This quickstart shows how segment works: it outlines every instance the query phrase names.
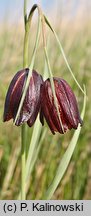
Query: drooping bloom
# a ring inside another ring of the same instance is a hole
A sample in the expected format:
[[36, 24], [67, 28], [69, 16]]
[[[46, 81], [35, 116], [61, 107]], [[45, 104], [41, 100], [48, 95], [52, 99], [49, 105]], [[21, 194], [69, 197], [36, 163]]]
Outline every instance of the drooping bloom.
[[[20, 114], [17, 119], [15, 123], [18, 126], [24, 123], [25, 122], [27, 122], [30, 127], [32, 126], [35, 121], [39, 111], [40, 107], [40, 87], [43, 82], [42, 76], [37, 73], [37, 72], [33, 70], [28, 89], [26, 94]], [[10, 84], [6, 97], [4, 109], [3, 121], [8, 121], [13, 118], [14, 121], [16, 116], [18, 109], [19, 105], [22, 95], [25, 82], [25, 81], [27, 78], [29, 71], [29, 69], [27, 68], [16, 73]]]
[[[79, 112], [77, 103], [76, 98], [71, 88], [65, 80], [58, 78], [53, 78], [55, 90], [56, 95], [57, 99], [59, 114], [58, 116], [58, 113], [56, 107], [54, 103], [54, 99], [51, 87], [50, 79], [47, 79], [43, 84], [41, 87], [41, 103], [40, 120], [43, 126], [44, 124], [44, 118], [45, 118], [47, 123], [53, 134], [55, 134], [55, 132], [64, 133], [69, 129], [73, 129], [71, 128], [77, 129], [79, 122], [81, 126], [82, 124], [82, 120], [81, 120]], [[60, 124], [60, 120], [61, 120], [62, 125]], [[59, 120], [59, 116], [61, 117], [60, 118]], [[62, 127], [63, 125], [63, 129]]]

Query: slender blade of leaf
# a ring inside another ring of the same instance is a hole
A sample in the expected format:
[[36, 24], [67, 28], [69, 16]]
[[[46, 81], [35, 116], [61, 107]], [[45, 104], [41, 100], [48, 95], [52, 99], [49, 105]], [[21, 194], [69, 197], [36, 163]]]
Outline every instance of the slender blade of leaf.
[[28, 76], [25, 84], [23, 93], [21, 99], [18, 109], [15, 120], [14, 124], [15, 123], [19, 115], [24, 101], [26, 94], [29, 84], [31, 75], [32, 75], [32, 71], [34, 66], [35, 58], [38, 45], [40, 33], [40, 25], [41, 21], [40, 16], [38, 20], [38, 25], [36, 39], [35, 45], [32, 57], [31, 64], [30, 64]]
[[[81, 129], [80, 125], [79, 125], [77, 130], [75, 131], [70, 143], [61, 161], [60, 162], [56, 172], [56, 174], [52, 182], [44, 196], [43, 199], [48, 200], [46, 199], [51, 199], [51, 198], [55, 191], [62, 178], [65, 173], [65, 171], [66, 171], [69, 164], [70, 160], [72, 156], [78, 140], [80, 133]], [[86, 105], [86, 91], [83, 92], [85, 92], [84, 99], [83, 107], [81, 115], [82, 120], [84, 117]]]
[[74, 74], [69, 64], [65, 54], [64, 50], [60, 41], [55, 31], [51, 25], [49, 21], [45, 15], [44, 14], [45, 21], [46, 23], [53, 33], [55, 37], [59, 47], [61, 54], [62, 52], [63, 57], [68, 69], [72, 76], [77, 85], [82, 92], [84, 95], [85, 93], [84, 91], [78, 82], [75, 76], [74, 75]]

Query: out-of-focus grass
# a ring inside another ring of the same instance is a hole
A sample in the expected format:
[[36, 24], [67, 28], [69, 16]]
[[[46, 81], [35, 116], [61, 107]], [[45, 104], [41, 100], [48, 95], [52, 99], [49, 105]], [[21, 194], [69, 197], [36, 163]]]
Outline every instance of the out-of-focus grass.
[[[91, 77], [90, 73], [91, 67], [91, 41], [90, 37], [91, 35], [91, 31], [88, 25], [80, 29], [75, 31], [73, 26], [73, 30], [68, 29], [60, 30], [58, 29], [59, 38], [61, 34], [61, 39], [67, 58], [76, 77], [81, 85], [85, 84], [86, 86], [88, 98], [85, 117], [79, 140], [71, 161], [67, 171], [64, 177], [57, 190], [52, 198], [55, 199], [91, 199], [91, 136], [90, 127], [91, 111], [90, 107], [91, 93], [90, 95], [91, 87]], [[19, 192], [20, 184], [21, 163], [20, 162], [20, 127], [13, 126], [12, 121], [7, 123], [2, 122], [3, 111], [4, 101], [8, 86], [13, 76], [16, 72], [22, 68], [23, 42], [23, 30], [18, 25], [17, 32], [15, 27], [0, 30], [0, 199], [16, 199]], [[34, 169], [30, 178], [30, 183], [28, 192], [27, 199], [41, 199], [45, 191], [48, 187], [54, 177], [57, 166], [61, 158], [67, 147], [73, 133], [73, 131], [69, 131], [67, 134], [63, 135], [57, 134], [53, 136], [48, 128], [48, 133], [44, 141], [37, 161], [35, 165]], [[72, 87], [77, 97], [79, 105], [80, 111], [82, 107], [83, 96], [77, 86], [74, 82], [64, 62], [63, 58], [60, 54], [57, 45], [52, 36], [48, 39], [52, 42], [49, 42], [49, 54], [52, 68], [54, 76], [58, 76], [63, 78], [67, 80]], [[42, 44], [41, 42], [37, 54], [35, 69], [38, 70], [42, 75], [44, 66], [44, 61]], [[31, 57], [31, 52], [33, 45], [34, 33], [31, 35], [30, 33], [30, 59]], [[32, 128], [28, 128], [29, 137], [27, 141], [29, 143], [31, 136], [32, 132]], [[33, 28], [32, 32], [35, 32], [35, 28]], [[46, 123], [44, 127], [47, 127]]]

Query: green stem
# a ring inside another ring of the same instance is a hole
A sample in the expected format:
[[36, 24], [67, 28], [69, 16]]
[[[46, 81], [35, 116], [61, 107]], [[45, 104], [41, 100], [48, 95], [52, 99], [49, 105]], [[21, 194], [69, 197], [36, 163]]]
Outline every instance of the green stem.
[[[22, 166], [21, 171], [21, 200], [25, 200], [26, 199], [25, 186], [25, 174], [26, 166], [25, 168], [26, 164], [26, 141], [27, 135], [26, 137], [27, 133], [27, 125], [25, 124], [23, 124], [21, 128], [21, 168]], [[29, 67], [28, 66], [28, 55], [29, 39], [29, 29], [30, 31], [29, 27], [31, 22], [31, 19], [29, 23], [28, 24], [27, 15], [27, 10], [26, 12], [27, 6], [27, 0], [24, 0], [24, 18], [25, 30], [24, 43], [23, 58], [23, 68]]]
[[[35, 57], [38, 44], [40, 31], [40, 17], [39, 15], [38, 27], [36, 39], [35, 46], [33, 52], [33, 54], [31, 62], [30, 67], [29, 66], [28, 61], [28, 56], [29, 40], [29, 36], [31, 21], [33, 14], [33, 13], [37, 7], [37, 5], [34, 5], [32, 8], [28, 17], [28, 19], [27, 20], [27, 15], [26, 10], [27, 0], [24, 0], [24, 14], [25, 30], [24, 44], [23, 59], [23, 68], [24, 68], [29, 67], [30, 71], [29, 69], [29, 71], [28, 78], [27, 78], [24, 90], [19, 107], [16, 117], [15, 122], [17, 118], [17, 117], [20, 113], [24, 100], [28, 87], [31, 75], [31, 74], [34, 64]], [[26, 138], [27, 132], [27, 126], [25, 123], [23, 126], [22, 124], [21, 133], [21, 142], [22, 146], [21, 155], [22, 166], [21, 183], [21, 199], [24, 200], [26, 199], [25, 185], [26, 177], [26, 140], [27, 136]]]
[[24, 23], [26, 27], [27, 17], [27, 0], [24, 0]]
[[[40, 131], [41, 129], [39, 125], [38, 124], [38, 123], [35, 125], [39, 126], [36, 130], [36, 136], [33, 136], [32, 134], [32, 139], [28, 154], [28, 158], [26, 162], [25, 160], [26, 144], [26, 136], [27, 132], [26, 131], [26, 125], [23, 125], [22, 128], [22, 135], [21, 133], [22, 141], [22, 184], [21, 189], [22, 193], [21, 194], [23, 198], [22, 198], [23, 200], [25, 196], [26, 197], [25, 185], [27, 180], [28, 172], [29, 172], [31, 171], [27, 168], [30, 168], [31, 159], [34, 153], [34, 149], [37, 142], [38, 136], [40, 135]], [[28, 78], [26, 82], [25, 89], [24, 89], [25, 91], [24, 96], [25, 96], [27, 88], [28, 87], [31, 74], [32, 69], [33, 69], [36, 53], [39, 40], [40, 32], [40, 23], [41, 21], [39, 16], [38, 25], [35, 44], [34, 48], [33, 53], [33, 54], [30, 66], [29, 67], [30, 71], [29, 69], [29, 74]], [[20, 107], [19, 110], [21, 110], [22, 105], [21, 101], [19, 107]], [[26, 57], [27, 53], [25, 52], [24, 53], [24, 56]], [[25, 58], [24, 59], [24, 63], [25, 61], [24, 65], [26, 63], [25, 59], [27, 59]], [[26, 51], [27, 50], [25, 44], [25, 50], [23, 50]], [[19, 194], [18, 199], [20, 199], [20, 195]], [[26, 168], [25, 165], [25, 161], [26, 163]], [[25, 41], [26, 43], [26, 40]], [[24, 100], [24, 97], [23, 98]]]
[[21, 174], [21, 200], [25, 200], [26, 199], [25, 190], [25, 170], [26, 156], [26, 131], [27, 133], [26, 128], [27, 130], [26, 125], [22, 125], [21, 130], [21, 145], [22, 143], [21, 150], [21, 167], [22, 165]]
[[[27, 127], [24, 123], [21, 128], [21, 200], [25, 200], [26, 199], [25, 188], [25, 172], [26, 156], [26, 139]], [[27, 2], [28, 1], [24, 0], [24, 16], [25, 30], [24, 43], [23, 58], [23, 68], [28, 67], [28, 48], [29, 38], [28, 34], [26, 30], [27, 19], [26, 6]]]
[[25, 30], [24, 44], [23, 58], [23, 68], [29, 67], [28, 66], [28, 53], [29, 39], [29, 32]]

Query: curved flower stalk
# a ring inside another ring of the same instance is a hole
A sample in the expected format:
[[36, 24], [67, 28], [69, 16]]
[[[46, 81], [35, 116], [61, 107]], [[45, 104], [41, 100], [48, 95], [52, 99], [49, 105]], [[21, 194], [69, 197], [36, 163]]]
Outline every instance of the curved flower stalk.
[[[29, 85], [24, 101], [20, 114], [17, 119], [15, 123], [18, 127], [19, 126], [25, 122], [27, 122], [30, 127], [33, 125], [37, 117], [40, 107], [40, 89], [41, 85], [43, 82], [42, 76], [37, 73], [37, 72], [33, 70], [32, 73], [32, 75], [30, 79]], [[10, 84], [6, 97], [5, 103], [4, 114], [3, 120], [6, 121], [7, 121], [13, 118], [14, 121], [16, 116], [16, 115], [19, 105], [22, 95], [25, 81], [26, 81], [29, 71], [29, 69], [27, 68], [16, 73]]]

